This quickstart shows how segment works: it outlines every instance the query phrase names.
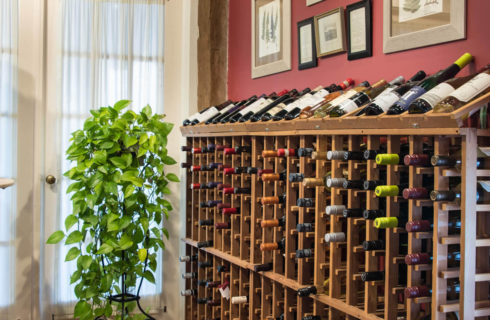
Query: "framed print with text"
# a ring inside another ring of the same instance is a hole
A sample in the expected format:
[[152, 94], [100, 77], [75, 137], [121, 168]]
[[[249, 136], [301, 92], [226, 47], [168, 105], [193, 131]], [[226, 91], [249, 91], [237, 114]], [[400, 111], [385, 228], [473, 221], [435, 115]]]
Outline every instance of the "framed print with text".
[[291, 0], [252, 0], [252, 64], [251, 68], [252, 78], [257, 78], [285, 71], [291, 69]]
[[317, 60], [315, 39], [315, 35], [314, 18], [312, 17], [299, 22], [298, 22], [297, 26], [298, 34], [298, 69], [301, 70], [309, 68], [317, 67]]
[[353, 60], [372, 56], [372, 30], [371, 7], [371, 0], [363, 0], [356, 3], [346, 6], [347, 32], [347, 42], [348, 60]]
[[342, 7], [340, 7], [322, 14], [315, 16], [315, 32], [317, 52], [317, 56], [321, 57], [342, 52], [344, 52], [346, 47], [345, 40], [344, 11]]
[[466, 37], [465, 23], [466, 11], [466, 0], [384, 0], [383, 15], [383, 49], [384, 53], [394, 52], [426, 46], [462, 39]]

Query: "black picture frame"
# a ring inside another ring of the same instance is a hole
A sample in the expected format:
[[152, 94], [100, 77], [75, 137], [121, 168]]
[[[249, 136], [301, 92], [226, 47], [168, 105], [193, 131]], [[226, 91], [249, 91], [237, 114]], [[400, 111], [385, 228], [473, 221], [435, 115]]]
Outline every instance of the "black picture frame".
[[[347, 46], [348, 52], [347, 56], [348, 60], [354, 60], [372, 56], [372, 11], [371, 0], [363, 0], [346, 6], [346, 16], [347, 38]], [[359, 9], [364, 9], [365, 26], [365, 49], [361, 50], [352, 51], [353, 45], [353, 38], [352, 33], [357, 30], [352, 30], [351, 20], [351, 16], [352, 12]]]
[[[302, 70], [310, 68], [317, 67], [317, 54], [315, 36], [315, 32], [314, 17], [313, 17], [297, 22], [298, 52], [298, 70]], [[310, 25], [311, 33], [310, 37], [311, 41], [311, 46], [312, 54], [311, 52], [312, 59], [306, 62], [302, 62], [301, 47], [302, 43], [301, 28]]]

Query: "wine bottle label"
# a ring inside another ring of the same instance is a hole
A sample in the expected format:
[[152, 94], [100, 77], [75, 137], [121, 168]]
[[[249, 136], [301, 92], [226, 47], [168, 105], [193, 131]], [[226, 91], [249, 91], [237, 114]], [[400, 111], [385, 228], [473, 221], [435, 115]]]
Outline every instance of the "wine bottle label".
[[187, 119], [191, 122], [193, 122], [200, 114], [200, 112], [196, 112], [196, 113], [192, 115]]
[[432, 108], [438, 103], [451, 94], [455, 89], [450, 85], [446, 83], [441, 83], [426, 93], [422, 95], [419, 99], [423, 100], [429, 104]]
[[292, 111], [294, 109], [301, 104], [305, 100], [312, 96], [311, 93], [307, 93], [292, 103], [287, 106], [284, 110], [288, 112]]
[[224, 114], [228, 112], [230, 110], [235, 107], [235, 104], [231, 103], [233, 104], [231, 104], [220, 111], [220, 114]]
[[255, 113], [259, 111], [263, 108], [270, 104], [275, 100], [271, 99], [266, 99], [262, 104], [255, 106], [256, 107], [252, 109], [247, 111], [246, 113], [251, 112]]
[[408, 110], [409, 105], [416, 99], [422, 95], [426, 93], [426, 91], [423, 87], [419, 86], [414, 86], [407, 92], [398, 100], [397, 104], [405, 110]]
[[278, 105], [274, 107], [270, 110], [267, 112], [271, 115], [276, 115], [277, 113], [287, 107], [286, 106], [284, 103], [281, 103], [279, 104]]
[[260, 105], [261, 106], [266, 100], [265, 98], [261, 98], [259, 99], [247, 107], [246, 107], [238, 112], [239, 115], [242, 116], [249, 112], [249, 111], [253, 111], [256, 107]]
[[317, 96], [313, 96], [304, 103], [301, 104], [300, 109], [302, 110], [309, 106], [313, 106], [324, 100], [324, 97]]
[[383, 110], [383, 112], [386, 112], [393, 104], [399, 100], [400, 100], [400, 95], [395, 92], [391, 91], [387, 92], [389, 93], [384, 93], [384, 92], [373, 101], [373, 104], [375, 104]]
[[335, 106], [352, 97], [353, 96], [358, 93], [356, 90], [352, 89], [342, 95], [332, 100], [329, 104], [333, 106]]
[[220, 112], [219, 111], [216, 107], [212, 107], [203, 113], [198, 115], [195, 120], [196, 120], [200, 123], [201, 122], [206, 121]]
[[486, 89], [490, 86], [490, 75], [486, 73], [480, 73], [462, 86], [453, 92], [451, 95], [458, 100], [465, 103], [469, 101]]
[[478, 182], [483, 189], [487, 192], [490, 192], [490, 181], [478, 181]]
[[221, 288], [220, 286], [219, 291], [222, 297], [228, 300], [230, 299], [230, 290], [229, 286], [224, 287], [226, 288]]
[[325, 89], [322, 89], [318, 91], [312, 96], [317, 97], [322, 98], [322, 99], [331, 92], [329, 92], [329, 91]]
[[370, 100], [368, 99], [370, 99], [368, 95], [364, 93], [359, 93], [355, 99], [350, 99], [346, 100], [338, 105], [339, 108], [345, 112], [343, 113], [348, 113], [353, 111], [357, 109], [360, 106], [364, 104]]

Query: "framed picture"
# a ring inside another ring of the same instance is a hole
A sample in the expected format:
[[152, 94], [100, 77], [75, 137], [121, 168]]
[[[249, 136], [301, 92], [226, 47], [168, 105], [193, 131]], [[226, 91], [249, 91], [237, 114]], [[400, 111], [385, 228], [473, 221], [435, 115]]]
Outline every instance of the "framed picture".
[[348, 60], [353, 60], [372, 56], [372, 31], [371, 8], [371, 0], [363, 0], [356, 3], [346, 6], [347, 30], [347, 42]]
[[306, 0], [306, 5], [309, 6], [313, 5], [320, 2], [325, 1], [323, 0]]
[[384, 53], [394, 52], [462, 39], [466, 38], [465, 21], [465, 16], [466, 0], [384, 0], [383, 17], [383, 49]]
[[342, 7], [340, 7], [314, 17], [315, 19], [315, 34], [316, 40], [317, 56], [321, 57], [337, 53], [344, 52], [346, 47], [345, 40], [344, 11]]
[[301, 70], [318, 66], [317, 65], [317, 60], [315, 38], [314, 18], [312, 17], [299, 22], [298, 22], [297, 26], [298, 32], [298, 69]]
[[252, 0], [252, 78], [257, 78], [285, 71], [291, 69], [291, 0]]

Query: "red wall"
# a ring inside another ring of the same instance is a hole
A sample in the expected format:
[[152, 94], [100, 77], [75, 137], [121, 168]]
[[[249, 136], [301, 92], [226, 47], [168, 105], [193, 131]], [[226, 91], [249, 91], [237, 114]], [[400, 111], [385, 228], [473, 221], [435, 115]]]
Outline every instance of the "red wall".
[[490, 62], [490, 0], [467, 0], [467, 39], [423, 48], [388, 54], [383, 54], [382, 5], [383, 0], [372, 0], [373, 34], [373, 56], [348, 62], [346, 53], [319, 59], [317, 68], [298, 71], [297, 33], [297, 22], [340, 6], [344, 7], [359, 0], [327, 0], [309, 7], [305, 6], [306, 0], [292, 0], [292, 70], [256, 79], [251, 79], [251, 0], [229, 0], [228, 88], [228, 95], [230, 99], [242, 99], [252, 95], [293, 88], [302, 89], [308, 86], [312, 88], [318, 85], [328, 85], [333, 82], [338, 82], [350, 76], [358, 83], [366, 79], [372, 83], [382, 78], [388, 81], [401, 74], [408, 78], [414, 73], [421, 69], [429, 73], [433, 73], [449, 65], [464, 52], [469, 52], [475, 56], [475, 63], [464, 69], [460, 74], [465, 75]]

